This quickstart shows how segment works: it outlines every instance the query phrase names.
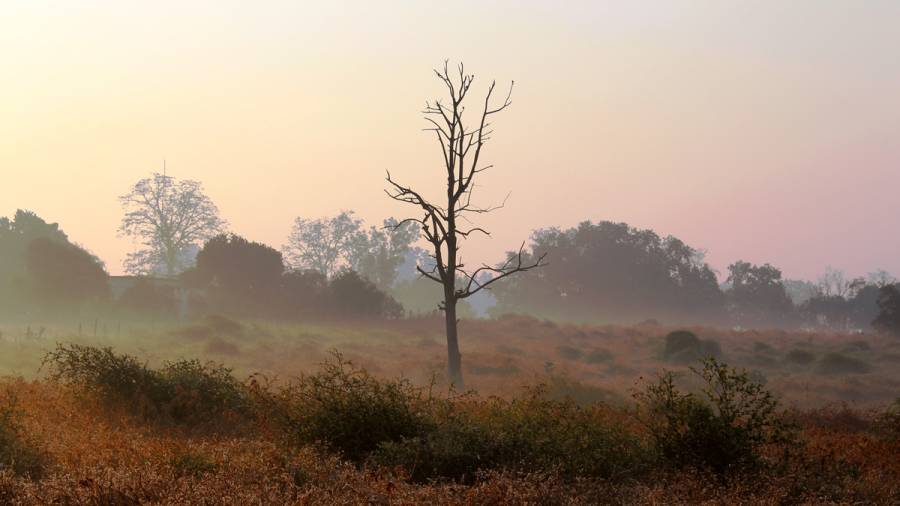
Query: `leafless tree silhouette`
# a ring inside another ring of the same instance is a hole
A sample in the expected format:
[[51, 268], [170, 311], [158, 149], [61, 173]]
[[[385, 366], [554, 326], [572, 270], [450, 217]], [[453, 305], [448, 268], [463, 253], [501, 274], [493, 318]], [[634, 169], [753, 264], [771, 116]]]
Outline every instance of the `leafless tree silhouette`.
[[429, 270], [416, 266], [421, 275], [443, 285], [444, 300], [440, 307], [445, 313], [449, 380], [457, 388], [463, 388], [462, 364], [458, 338], [457, 302], [473, 295], [506, 277], [542, 266], [544, 262], [544, 255], [531, 262], [523, 263], [524, 244], [502, 264], [495, 266], [484, 264], [474, 269], [467, 268], [460, 254], [460, 242], [475, 233], [490, 234], [486, 230], [470, 223], [469, 216], [488, 213], [504, 206], [480, 207], [471, 202], [477, 175], [493, 167], [481, 164], [482, 149], [492, 134], [490, 118], [511, 105], [512, 82], [504, 100], [498, 105], [491, 104], [496, 82], [491, 83], [474, 126], [464, 122], [465, 102], [475, 76], [466, 74], [463, 65], [459, 63], [457, 75], [451, 75], [446, 60], [442, 69], [434, 71], [439, 80], [444, 84], [449, 95], [449, 101], [438, 100], [427, 102], [423, 114], [429, 125], [425, 130], [434, 133], [442, 151], [446, 180], [446, 204], [431, 202], [421, 193], [396, 181], [388, 171], [387, 180], [390, 186], [385, 192], [394, 200], [420, 207], [422, 218], [410, 218], [399, 222], [397, 227], [411, 221], [421, 224], [421, 234], [431, 246], [435, 266]]

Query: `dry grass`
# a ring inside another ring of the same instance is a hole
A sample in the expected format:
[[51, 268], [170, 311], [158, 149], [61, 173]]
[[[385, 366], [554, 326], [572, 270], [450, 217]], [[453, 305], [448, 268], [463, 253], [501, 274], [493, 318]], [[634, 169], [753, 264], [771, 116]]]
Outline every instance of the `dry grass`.
[[[157, 365], [167, 360], [194, 358], [227, 363], [240, 378], [258, 372], [271, 377], [292, 377], [316, 368], [335, 349], [378, 376], [407, 378], [422, 386], [434, 380], [444, 386], [446, 351], [443, 342], [443, 324], [439, 319], [422, 318], [384, 322], [299, 323], [245, 322], [241, 324], [217, 319], [186, 324], [164, 323], [100, 322], [97, 336], [92, 335], [94, 324], [82, 325], [85, 335], [77, 335], [78, 324], [47, 326], [41, 338], [25, 337], [26, 327], [4, 326], [0, 343], [0, 374], [36, 377], [41, 357], [59, 341], [112, 347]], [[551, 381], [555, 376], [628, 399], [638, 379], [655, 376], [661, 369], [686, 370], [686, 365], [663, 360], [664, 336], [675, 328], [654, 325], [624, 326], [581, 325], [543, 321], [523, 316], [511, 316], [493, 320], [464, 320], [461, 324], [461, 343], [467, 386], [487, 395], [509, 395], [519, 392], [522, 386]], [[893, 401], [900, 389], [900, 340], [874, 335], [853, 335], [780, 331], [738, 331], [705, 327], [688, 328], [701, 339], [719, 342], [726, 363], [752, 370], [787, 404], [811, 409], [845, 401], [859, 408], [879, 407]], [[829, 368], [836, 355], [864, 365], [860, 372]], [[797, 363], [788, 355], [798, 349], [812, 356], [810, 363]]]
[[262, 433], [255, 437], [231, 438], [189, 436], [175, 431], [160, 432], [119, 413], [110, 412], [57, 385], [40, 381], [4, 380], [3, 396], [16, 395], [23, 414], [24, 429], [46, 452], [51, 463], [43, 479], [33, 480], [0, 471], [0, 504], [73, 504], [82, 505], [183, 504], [591, 504], [603, 503], [626, 504], [896, 504], [900, 499], [900, 444], [876, 437], [867, 431], [868, 413], [834, 410], [795, 413], [807, 444], [803, 461], [787, 472], [719, 483], [688, 472], [655, 475], [646, 479], [622, 481], [584, 481], [566, 482], [550, 475], [487, 474], [470, 486], [447, 483], [415, 484], [392, 470], [353, 466], [309, 448], [287, 449]]

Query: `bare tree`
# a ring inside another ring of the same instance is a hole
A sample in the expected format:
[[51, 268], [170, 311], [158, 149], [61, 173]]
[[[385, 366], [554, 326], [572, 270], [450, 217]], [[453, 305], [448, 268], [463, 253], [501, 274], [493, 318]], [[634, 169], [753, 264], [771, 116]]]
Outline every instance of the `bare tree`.
[[450, 75], [446, 61], [442, 70], [433, 71], [448, 91], [449, 101], [437, 100], [432, 104], [427, 101], [423, 113], [429, 126], [426, 130], [434, 133], [442, 151], [446, 182], [446, 202], [431, 202], [419, 192], [394, 180], [388, 171], [387, 178], [390, 188], [385, 192], [394, 200], [420, 207], [422, 218], [412, 218], [399, 222], [397, 226], [410, 222], [420, 223], [422, 235], [431, 246], [434, 268], [427, 270], [417, 265], [418, 272], [423, 276], [442, 285], [444, 299], [439, 308], [444, 311], [448, 352], [448, 375], [452, 385], [463, 388], [463, 381], [458, 336], [457, 302], [473, 295], [506, 277], [542, 266], [544, 261], [544, 255], [530, 262], [523, 262], [524, 244], [502, 264], [495, 266], [484, 264], [475, 269], [467, 269], [460, 254], [460, 242], [475, 233], [489, 234], [486, 230], [470, 223], [469, 216], [488, 213], [503, 206], [480, 207], [473, 204], [472, 199], [476, 176], [493, 166], [482, 164], [481, 157], [483, 147], [492, 133], [490, 122], [492, 116], [506, 109], [511, 103], [512, 83], [504, 100], [498, 105], [491, 104], [496, 82], [491, 83], [474, 124], [464, 121], [465, 102], [475, 75], [467, 75], [462, 64], [458, 65], [458, 75]]
[[817, 283], [817, 287], [821, 295], [828, 297], [833, 296], [844, 298], [851, 298], [861, 287], [865, 285], [865, 280], [861, 278], [848, 279], [842, 270], [833, 268], [829, 266], [824, 274], [819, 279]]
[[203, 191], [201, 183], [191, 180], [178, 180], [164, 174], [154, 173], [151, 177], [140, 180], [134, 185], [129, 193], [119, 198], [125, 212], [119, 231], [123, 235], [130, 236], [140, 240], [143, 248], [128, 255], [125, 261], [125, 271], [135, 274], [147, 274], [160, 271], [173, 277], [187, 266], [187, 253], [201, 242], [221, 232], [227, 223], [218, 217], [218, 208]]

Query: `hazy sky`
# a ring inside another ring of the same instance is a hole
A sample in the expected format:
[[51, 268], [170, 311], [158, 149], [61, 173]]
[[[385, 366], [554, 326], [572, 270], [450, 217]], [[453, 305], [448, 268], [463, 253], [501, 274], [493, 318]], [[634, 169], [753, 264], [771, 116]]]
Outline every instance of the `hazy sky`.
[[440, 190], [440, 156], [432, 137], [420, 131], [422, 104], [443, 91], [429, 71], [445, 59], [462, 60], [475, 75], [478, 94], [490, 79], [517, 81], [512, 106], [496, 123], [496, 134], [484, 154], [497, 167], [482, 180], [481, 195], [489, 204], [512, 192], [506, 208], [481, 221], [495, 235], [465, 244], [469, 260], [496, 260], [540, 226], [571, 226], [584, 219], [620, 221], [674, 235], [707, 252], [709, 261], [720, 270], [736, 259], [777, 264], [791, 277], [817, 277], [828, 264], [858, 275], [878, 267], [900, 272], [900, 1], [644, 2], [323, 2], [173, 1], [52, 2], [4, 0], [0, 12], [0, 216], [24, 207], [60, 224], [71, 238], [98, 254], [116, 274], [132, 243], [115, 235], [121, 214], [116, 197], [167, 161], [170, 175], [201, 180], [235, 233], [281, 247], [296, 216], [316, 217], [351, 208], [371, 222], [409, 211], [383, 196], [385, 168], [408, 183]]

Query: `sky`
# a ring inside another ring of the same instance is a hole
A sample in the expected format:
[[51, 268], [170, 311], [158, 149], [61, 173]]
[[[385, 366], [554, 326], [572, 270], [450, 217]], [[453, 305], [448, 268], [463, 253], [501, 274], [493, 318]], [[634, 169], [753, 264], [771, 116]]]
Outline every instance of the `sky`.
[[509, 194], [505, 208], [478, 221], [493, 234], [464, 243], [463, 256], [470, 262], [495, 262], [542, 226], [570, 227], [583, 220], [613, 220], [675, 236], [707, 253], [707, 260], [720, 272], [737, 259], [780, 266], [787, 277], [814, 279], [830, 265], [857, 276], [881, 267], [900, 275], [900, 1], [626, 2], [459, 1], [452, 4], [424, 2], [68, 1], [6, 0], [0, 4], [0, 217], [23, 207], [61, 225], [71, 238], [101, 257], [115, 275], [134, 243], [116, 233], [122, 216], [117, 197], [166, 163], [168, 175], [201, 181], [233, 232], [280, 248], [296, 216], [315, 218], [351, 209], [370, 223], [411, 212], [383, 195], [385, 171], [433, 196], [441, 192], [441, 155], [420, 114], [424, 102], [444, 92], [430, 70], [450, 58], [476, 75], [473, 93], [480, 98], [493, 78], [502, 86], [515, 79], [512, 106], [497, 118], [495, 133], [483, 156], [496, 167], [484, 174], [478, 190], [484, 204], [500, 202]]

